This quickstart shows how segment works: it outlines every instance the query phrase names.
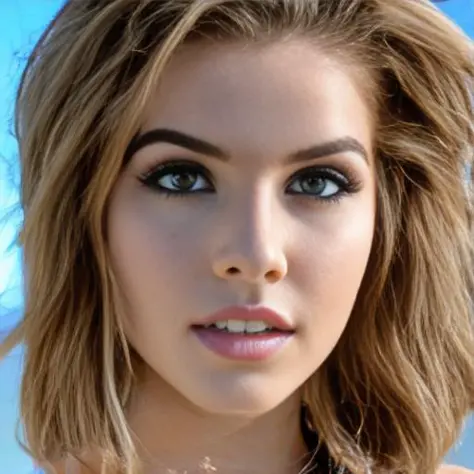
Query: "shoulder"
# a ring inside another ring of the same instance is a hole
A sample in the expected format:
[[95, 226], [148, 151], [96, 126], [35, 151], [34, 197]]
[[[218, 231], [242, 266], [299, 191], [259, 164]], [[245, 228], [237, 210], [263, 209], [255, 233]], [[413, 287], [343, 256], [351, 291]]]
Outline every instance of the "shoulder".
[[435, 474], [474, 474], [474, 471], [473, 471], [469, 469], [458, 466], [450, 465], [442, 465]]

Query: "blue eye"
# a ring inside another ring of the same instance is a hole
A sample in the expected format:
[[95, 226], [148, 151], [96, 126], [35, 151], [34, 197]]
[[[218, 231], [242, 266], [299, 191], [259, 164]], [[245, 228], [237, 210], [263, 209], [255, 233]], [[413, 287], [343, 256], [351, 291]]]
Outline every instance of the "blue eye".
[[[169, 196], [188, 196], [193, 194], [214, 193], [215, 189], [207, 169], [201, 165], [194, 162], [184, 162], [174, 161], [160, 164], [139, 178], [142, 184], [156, 192]], [[294, 174], [286, 188], [287, 194], [298, 195], [324, 201], [335, 201], [341, 198], [344, 194], [348, 194], [358, 190], [359, 184], [352, 178], [346, 174], [331, 168], [312, 167], [301, 170]]]
[[306, 196], [324, 200], [330, 200], [338, 197], [344, 193], [348, 193], [354, 191], [355, 185], [352, 181], [343, 174], [333, 169], [312, 167], [298, 172], [291, 180], [287, 188], [289, 194]]
[[202, 166], [192, 163], [166, 163], [154, 168], [144, 176], [139, 179], [144, 185], [154, 190], [167, 194], [187, 194], [207, 192], [213, 192], [213, 187], [208, 178], [206, 170]]

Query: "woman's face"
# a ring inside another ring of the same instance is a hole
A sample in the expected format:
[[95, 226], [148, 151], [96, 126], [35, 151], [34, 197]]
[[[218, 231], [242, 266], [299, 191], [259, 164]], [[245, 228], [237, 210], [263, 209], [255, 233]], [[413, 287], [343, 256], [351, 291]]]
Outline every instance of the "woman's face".
[[206, 411], [223, 414], [248, 414], [269, 411], [293, 394], [321, 365], [339, 340], [350, 315], [367, 263], [373, 238], [376, 207], [372, 141], [372, 118], [352, 70], [302, 39], [262, 46], [200, 44], [184, 46], [168, 67], [143, 119], [140, 136], [152, 131], [132, 155], [113, 192], [108, 215], [108, 236], [112, 261], [123, 295], [126, 334], [131, 344], [161, 381], [194, 405]]

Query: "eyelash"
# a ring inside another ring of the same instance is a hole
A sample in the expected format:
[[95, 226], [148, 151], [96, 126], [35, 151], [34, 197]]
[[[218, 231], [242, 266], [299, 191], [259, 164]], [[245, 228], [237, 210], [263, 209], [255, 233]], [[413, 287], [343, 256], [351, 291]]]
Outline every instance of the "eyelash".
[[[154, 191], [167, 197], [188, 197], [194, 194], [206, 194], [215, 192], [210, 174], [206, 168], [199, 164], [191, 161], [178, 161], [174, 160], [165, 162], [153, 167], [138, 178], [142, 185]], [[286, 187], [291, 186], [297, 179], [301, 180], [311, 178], [323, 179], [335, 183], [340, 189], [333, 195], [326, 197], [320, 197], [313, 194], [301, 192], [289, 192], [289, 194], [300, 198], [308, 198], [327, 203], [334, 203], [338, 202], [346, 195], [355, 193], [359, 191], [362, 183], [360, 181], [351, 170], [346, 168], [340, 170], [330, 167], [324, 167], [312, 166], [300, 170], [293, 174], [287, 182]], [[158, 184], [157, 181], [171, 174], [183, 175], [187, 173], [196, 176], [203, 177], [209, 186], [209, 189], [194, 191], [179, 190], [173, 191]]]

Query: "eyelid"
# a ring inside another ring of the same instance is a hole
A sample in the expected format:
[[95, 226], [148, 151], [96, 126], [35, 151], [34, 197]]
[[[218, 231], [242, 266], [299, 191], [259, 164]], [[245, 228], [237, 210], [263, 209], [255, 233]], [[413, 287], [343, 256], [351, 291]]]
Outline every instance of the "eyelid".
[[[210, 173], [206, 167], [192, 160], [180, 159], [168, 159], [151, 167], [145, 172], [138, 176], [138, 181], [144, 186], [161, 194], [171, 196], [183, 196], [213, 192], [215, 192], [215, 187]], [[175, 173], [182, 173], [189, 172], [199, 175], [205, 182], [206, 189], [195, 191], [186, 191], [172, 190], [158, 184], [157, 182], [168, 175]]]
[[[286, 181], [285, 188], [298, 178], [303, 178], [309, 174], [322, 175], [337, 182], [344, 191], [353, 193], [359, 191], [362, 186], [362, 180], [359, 173], [347, 164], [339, 163], [335, 165], [322, 164], [307, 166], [296, 171]], [[176, 170], [182, 172], [184, 168], [191, 170], [202, 175], [208, 182], [211, 187], [215, 189], [215, 184], [211, 173], [208, 168], [194, 159], [180, 158], [169, 158], [161, 162], [152, 166], [145, 172], [140, 175], [139, 179], [142, 183], [163, 170], [163, 176]]]
[[336, 165], [314, 165], [299, 169], [298, 171], [294, 172], [288, 180], [287, 185], [296, 179], [303, 177], [309, 174], [322, 175], [337, 180], [339, 184], [355, 191], [359, 190], [362, 185], [362, 180], [359, 174], [349, 165], [343, 165], [340, 164]]
[[174, 168], [179, 171], [182, 171], [183, 166], [203, 174], [206, 178], [206, 179], [210, 180], [210, 173], [208, 169], [203, 165], [195, 161], [187, 159], [167, 159], [167, 160], [151, 166], [148, 170], [140, 175], [141, 178], [145, 179], [161, 171], [168, 173], [173, 171]]
[[322, 174], [326, 173], [327, 175], [334, 176], [335, 178], [339, 177], [345, 181], [349, 181], [348, 177], [346, 177], [346, 171], [343, 172], [331, 166], [318, 166], [314, 165], [316, 166], [311, 166], [303, 168], [299, 170], [292, 174], [288, 181], [290, 181], [302, 175], [313, 174], [311, 173], [318, 174]]

